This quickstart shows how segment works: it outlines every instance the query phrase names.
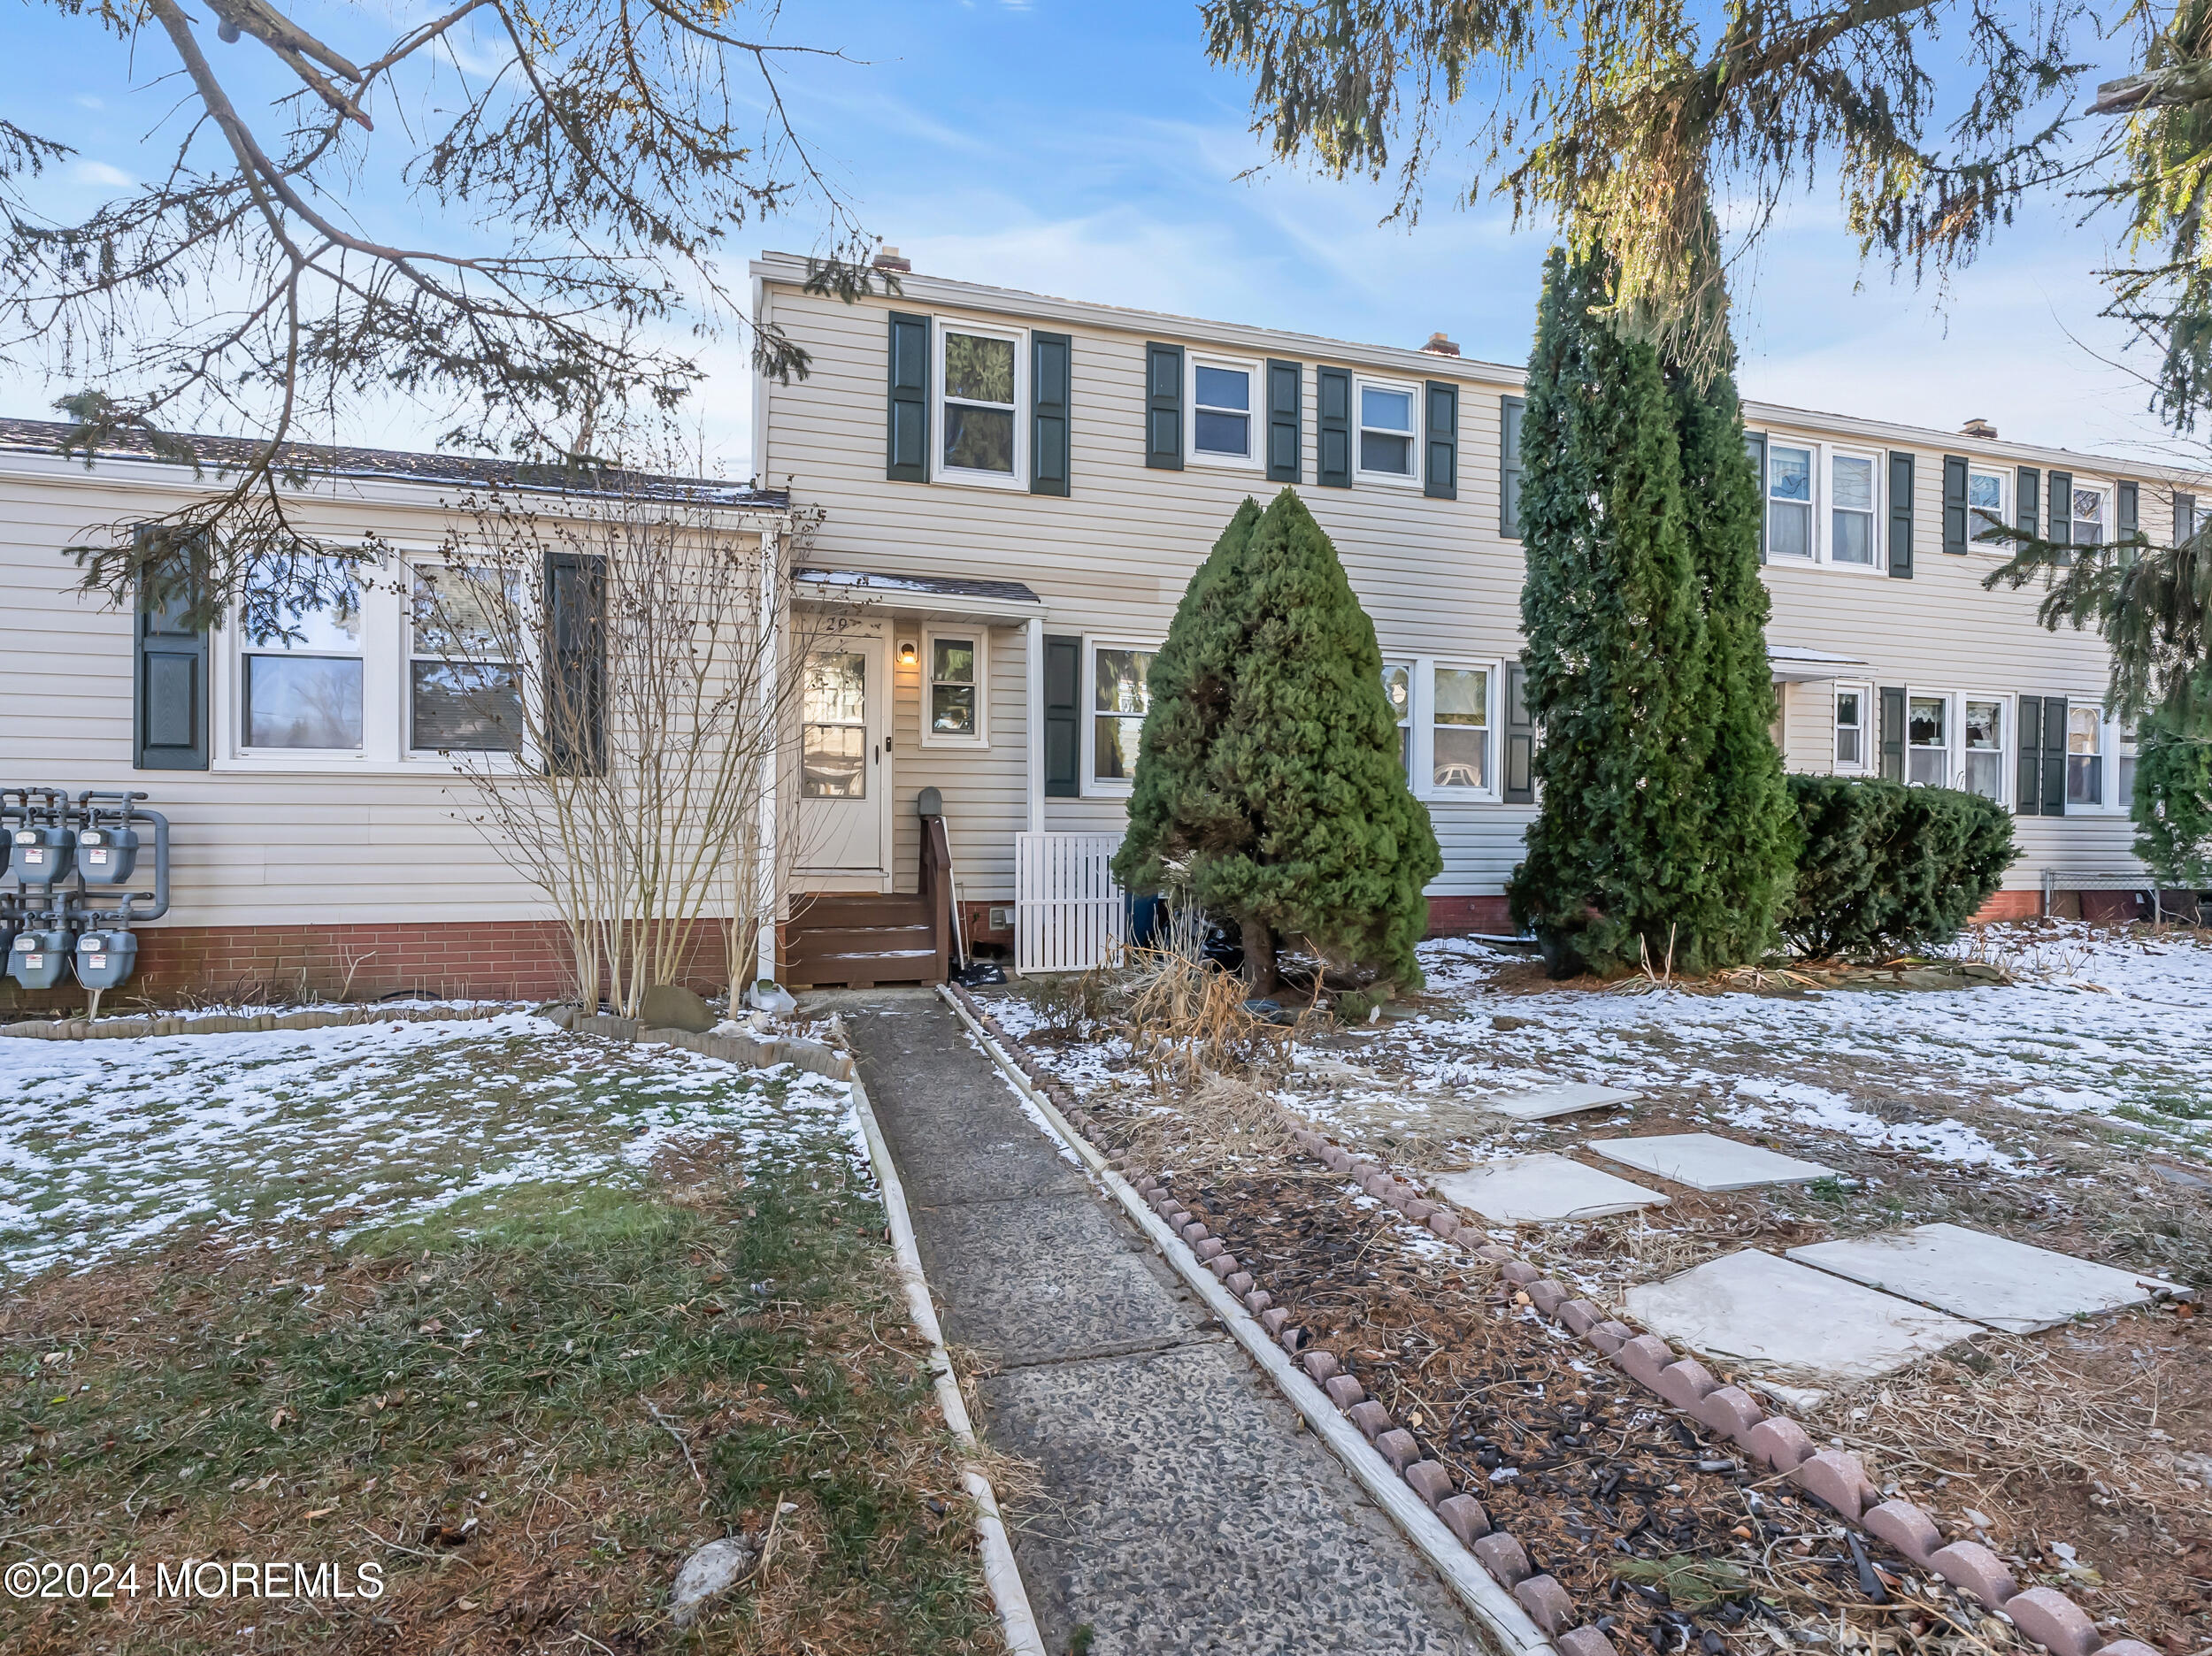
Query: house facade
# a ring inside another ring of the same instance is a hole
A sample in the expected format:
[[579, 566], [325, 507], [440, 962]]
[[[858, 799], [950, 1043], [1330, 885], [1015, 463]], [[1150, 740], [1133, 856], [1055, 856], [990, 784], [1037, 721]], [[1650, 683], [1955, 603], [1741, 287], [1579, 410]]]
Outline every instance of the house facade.
[[[799, 892], [913, 890], [924, 790], [936, 790], [968, 927], [981, 939], [1012, 944], [1020, 907], [1066, 893], [1038, 870], [1123, 829], [1148, 662], [1192, 574], [1240, 500], [1294, 486], [1332, 538], [1379, 634], [1415, 791], [1429, 807], [1446, 862], [1428, 897], [1439, 929], [1508, 930], [1502, 891], [1535, 809], [1526, 766], [1534, 738], [1517, 694], [1523, 557], [1516, 533], [1520, 371], [1465, 359], [1440, 337], [1423, 349], [1378, 347], [1021, 293], [891, 268], [898, 291], [850, 304], [806, 293], [804, 260], [770, 254], [752, 267], [757, 314], [811, 354], [804, 380], [756, 388], [754, 475], [823, 513], [805, 554], [822, 579], [870, 607], [872, 632], [840, 680], [861, 686], [867, 775], [802, 776], [810, 809], [840, 811], [859, 823], [796, 870]], [[2006, 555], [1973, 536], [1993, 518], [2093, 541], [2139, 529], [2162, 540], [2195, 514], [2188, 481], [2090, 456], [2006, 441], [1980, 421], [1959, 433], [1752, 402], [1747, 440], [1765, 488], [1764, 562], [1780, 741], [1788, 768], [1967, 786], [2012, 808], [2021, 853], [1990, 913], [2122, 912], [2131, 908], [2129, 734], [2102, 716], [2107, 652], [2096, 636], [2037, 625], [2037, 589], [1984, 591], [1981, 580]], [[996, 591], [995, 611], [961, 600], [967, 587]]]

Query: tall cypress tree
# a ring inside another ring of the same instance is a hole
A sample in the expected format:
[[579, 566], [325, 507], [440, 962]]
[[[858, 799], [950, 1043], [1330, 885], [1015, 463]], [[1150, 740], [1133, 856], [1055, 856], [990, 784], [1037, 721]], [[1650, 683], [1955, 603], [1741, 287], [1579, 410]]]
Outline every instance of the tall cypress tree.
[[1801, 832], [1771, 730], [1777, 709], [1763, 630], [1771, 604], [1758, 566], [1762, 484], [1744, 448], [1741, 407], [1731, 365], [1703, 378], [1675, 364], [1667, 373], [1676, 418], [1688, 540], [1703, 615], [1705, 661], [1701, 715], [1709, 733], [1701, 803], [1708, 866], [1695, 912], [1683, 918], [1708, 965], [1757, 962], [1777, 941], [1776, 918], [1791, 893]]
[[1654, 349], [1622, 336], [1593, 310], [1612, 298], [1603, 257], [1571, 261], [1556, 249], [1548, 258], [1523, 416], [1521, 525], [1526, 568], [1523, 610], [1529, 710], [1545, 735], [1533, 761], [1543, 801], [1507, 893], [1516, 921], [1538, 932], [1556, 976], [1586, 968], [1606, 973], [1670, 958], [1678, 970], [1706, 965], [1706, 940], [1694, 922], [1709, 907], [1701, 781], [1709, 745], [1703, 632], [1697, 575], [1686, 528], [1675, 411]]
[[1262, 516], [1260, 506], [1248, 495], [1188, 585], [1148, 675], [1148, 712], [1141, 730], [1126, 832], [1112, 867], [1126, 890], [1154, 890], [1170, 883], [1171, 867], [1180, 868], [1199, 850], [1221, 851], [1249, 837], [1250, 824], [1207, 791], [1206, 768], [1215, 738], [1228, 711], [1233, 674], [1246, 636], [1240, 610], [1241, 561]]

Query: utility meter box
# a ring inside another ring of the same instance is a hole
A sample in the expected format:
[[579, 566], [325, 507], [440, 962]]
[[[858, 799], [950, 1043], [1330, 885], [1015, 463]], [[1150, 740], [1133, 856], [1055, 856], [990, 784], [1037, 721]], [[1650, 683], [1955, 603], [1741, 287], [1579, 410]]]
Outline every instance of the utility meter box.
[[74, 966], [78, 982], [88, 990], [107, 990], [119, 986], [133, 974], [139, 941], [134, 933], [125, 930], [88, 931], [78, 937], [75, 946]]
[[88, 886], [115, 886], [127, 881], [134, 871], [140, 840], [134, 829], [126, 826], [88, 827], [77, 834], [74, 867]]
[[19, 826], [11, 832], [12, 868], [25, 888], [45, 888], [71, 871], [73, 831], [65, 825]]
[[47, 989], [58, 986], [70, 966], [73, 940], [72, 934], [65, 927], [34, 927], [19, 933], [9, 945], [7, 974], [25, 989]]

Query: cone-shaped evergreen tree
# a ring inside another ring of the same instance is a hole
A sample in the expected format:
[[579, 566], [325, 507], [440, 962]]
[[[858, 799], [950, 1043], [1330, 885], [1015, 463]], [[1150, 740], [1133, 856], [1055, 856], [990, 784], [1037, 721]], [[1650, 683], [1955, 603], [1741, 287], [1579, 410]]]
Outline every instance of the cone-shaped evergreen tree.
[[1125, 836], [1113, 862], [1115, 876], [1127, 890], [1154, 890], [1170, 883], [1171, 866], [1181, 868], [1200, 849], [1223, 851], [1249, 837], [1250, 823], [1207, 793], [1206, 770], [1213, 742], [1228, 711], [1233, 674], [1244, 641], [1240, 563], [1262, 514], [1257, 502], [1247, 496], [1188, 585], [1148, 675], [1148, 709], [1141, 730]]
[[1426, 813], [1407, 786], [1373, 626], [1352, 591], [1333, 544], [1293, 490], [1285, 489], [1242, 539], [1248, 502], [1187, 591], [1148, 680], [1152, 700], [1140, 749], [1130, 832], [1114, 866], [1125, 884], [1142, 885], [1175, 862], [1200, 904], [1240, 924], [1255, 990], [1272, 989], [1278, 940], [1302, 940], [1333, 970], [1364, 969], [1402, 987], [1421, 982], [1414, 948], [1427, 927], [1424, 888], [1442, 866]]
[[1682, 918], [1707, 966], [1758, 961], [1778, 940], [1776, 921], [1791, 892], [1801, 836], [1798, 813], [1786, 790], [1781, 756], [1770, 735], [1776, 708], [1764, 633], [1770, 600], [1758, 568], [1762, 484], [1744, 448], [1740, 403], [1731, 365], [1704, 378], [1671, 364], [1668, 378], [1676, 418], [1687, 536], [1703, 614], [1705, 661], [1700, 714], [1709, 733], [1701, 804], [1708, 866], [1696, 911]]
[[2212, 889], [2212, 715], [2203, 710], [2212, 701], [2200, 701], [2186, 714], [2162, 709], [2141, 721], [2131, 809], [2136, 827], [2135, 853], [2163, 888]]
[[1686, 924], [1709, 908], [1701, 785], [1709, 748], [1701, 610], [1685, 520], [1675, 415], [1655, 351], [1617, 334], [1594, 310], [1611, 300], [1603, 260], [1571, 261], [1555, 249], [1548, 262], [1523, 420], [1521, 525], [1526, 568], [1523, 610], [1529, 710], [1545, 735], [1533, 761], [1543, 801], [1507, 893], [1515, 919], [1541, 936], [1553, 972], [1611, 971], [1670, 959], [1678, 970], [1702, 970], [1706, 939]]

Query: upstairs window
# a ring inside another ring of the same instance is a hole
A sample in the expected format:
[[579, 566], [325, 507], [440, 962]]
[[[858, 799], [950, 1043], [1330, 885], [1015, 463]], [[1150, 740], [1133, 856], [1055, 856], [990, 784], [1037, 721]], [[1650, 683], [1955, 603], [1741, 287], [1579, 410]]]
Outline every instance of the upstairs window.
[[1813, 556], [1812, 453], [1809, 448], [1771, 442], [1768, 452], [1769, 556], [1809, 559]]
[[1010, 484], [1017, 479], [1020, 447], [1018, 414], [1019, 352], [1016, 338], [946, 327], [941, 329], [941, 470]]
[[2101, 546], [2108, 540], [2106, 519], [2106, 492], [2101, 489], [2077, 487], [2072, 491], [2072, 544], [2087, 547]]
[[2003, 701], [1969, 699], [1964, 702], [1962, 724], [1964, 749], [1964, 790], [1993, 801], [2002, 801], [2003, 771]]
[[1192, 448], [1194, 459], [1249, 463], [1255, 459], [1252, 410], [1255, 364], [1205, 359], [1192, 356]]
[[1947, 698], [1914, 695], [1909, 698], [1908, 727], [1908, 779], [1911, 784], [1932, 786], [1947, 786], [1949, 776], [1947, 731]]
[[1977, 468], [1970, 472], [1968, 494], [1970, 540], [1992, 528], [2001, 526], [2006, 523], [2006, 504], [2008, 492], [2007, 477], [2003, 472]]
[[1412, 387], [1362, 380], [1356, 382], [1358, 419], [1358, 471], [1386, 479], [1414, 479], [1416, 397]]
[[1831, 561], [1839, 564], [1872, 568], [1877, 562], [1875, 459], [1870, 456], [1837, 453], [1830, 456], [1831, 490]]

